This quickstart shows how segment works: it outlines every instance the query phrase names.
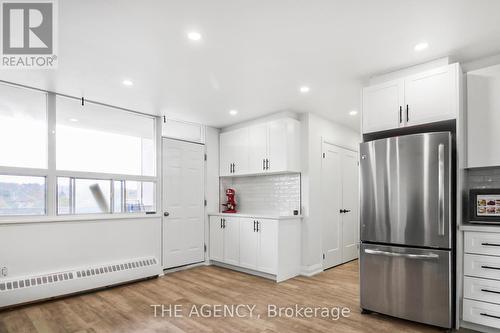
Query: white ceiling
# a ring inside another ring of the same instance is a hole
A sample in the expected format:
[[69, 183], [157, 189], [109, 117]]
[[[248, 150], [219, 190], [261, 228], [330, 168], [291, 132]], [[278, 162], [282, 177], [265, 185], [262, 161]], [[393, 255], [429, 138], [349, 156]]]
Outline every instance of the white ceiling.
[[[369, 76], [449, 55], [463, 62], [500, 52], [500, 0], [209, 0], [146, 1], [128, 0], [60, 0], [59, 5], [59, 68], [55, 70], [0, 70], [0, 79], [91, 99], [152, 114], [159, 114], [220, 127], [281, 110], [312, 111], [356, 129], [360, 118], [347, 115], [350, 110], [360, 108], [360, 86]], [[197, 30], [204, 36], [200, 42], [187, 41], [186, 32]], [[426, 40], [430, 45], [428, 49], [418, 53], [413, 50], [414, 44]], [[310, 86], [310, 93], [302, 96], [298, 91], [300, 85]], [[123, 79], [133, 79], [134, 87], [126, 87], [121, 84]], [[233, 118], [227, 114], [230, 109], [237, 109], [240, 113]]]

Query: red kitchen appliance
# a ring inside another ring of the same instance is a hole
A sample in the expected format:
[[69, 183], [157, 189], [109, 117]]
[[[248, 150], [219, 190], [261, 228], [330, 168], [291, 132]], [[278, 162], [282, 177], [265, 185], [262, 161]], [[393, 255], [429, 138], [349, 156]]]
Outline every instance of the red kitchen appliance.
[[225, 193], [227, 197], [227, 200], [225, 204], [221, 204], [226, 207], [226, 210], [223, 211], [223, 213], [237, 213], [236, 207], [237, 205], [235, 198], [235, 190], [230, 188], [228, 189], [226, 189]]

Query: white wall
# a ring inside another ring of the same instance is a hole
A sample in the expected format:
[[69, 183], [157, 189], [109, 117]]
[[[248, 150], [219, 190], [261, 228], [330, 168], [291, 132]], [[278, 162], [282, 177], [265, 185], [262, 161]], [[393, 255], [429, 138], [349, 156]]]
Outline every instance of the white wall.
[[11, 291], [4, 291], [5, 295], [0, 295], [0, 306], [29, 301], [39, 298], [53, 297], [58, 295], [96, 288], [154, 275], [162, 274], [161, 261], [161, 217], [153, 217], [119, 218], [96, 220], [80, 220], [52, 221], [21, 223], [0, 223], [0, 267], [7, 267], [8, 275], [1, 280], [5, 281], [44, 274], [75, 270], [107, 264], [114, 264], [142, 258], [155, 258], [158, 264], [153, 267], [103, 275], [71, 281], [66, 281], [61, 285], [55, 285], [39, 286]]
[[322, 246], [321, 242], [322, 223], [321, 218], [323, 209], [320, 198], [321, 194], [321, 173], [322, 143], [325, 141], [346, 148], [357, 151], [361, 138], [359, 133], [347, 127], [335, 123], [320, 116], [310, 113], [302, 114], [302, 131], [303, 135], [302, 146], [302, 212], [304, 216], [302, 223], [302, 273], [309, 274], [322, 269]]

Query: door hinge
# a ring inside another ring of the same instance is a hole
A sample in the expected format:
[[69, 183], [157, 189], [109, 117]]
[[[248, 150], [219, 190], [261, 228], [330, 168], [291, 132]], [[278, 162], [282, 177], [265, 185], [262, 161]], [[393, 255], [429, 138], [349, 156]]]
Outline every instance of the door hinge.
[[326, 156], [326, 154], [324, 153], [322, 153], [322, 157], [325, 158]]
[[205, 198], [204, 203], [205, 208], [207, 205], [207, 200]]
[[204, 252], [207, 252], [207, 246], [208, 245], [204, 244]]
[[323, 255], [323, 259], [324, 261], [326, 257], [324, 253], [323, 253], [322, 257]]
[[204, 161], [207, 161], [207, 154], [204, 154]]

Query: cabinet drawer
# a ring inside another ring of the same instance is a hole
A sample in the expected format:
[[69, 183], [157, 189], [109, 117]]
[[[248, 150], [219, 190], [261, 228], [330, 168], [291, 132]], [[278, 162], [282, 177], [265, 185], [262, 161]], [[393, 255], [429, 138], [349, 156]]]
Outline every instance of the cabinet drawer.
[[466, 254], [464, 256], [464, 275], [468, 276], [486, 278], [495, 279], [500, 280], [500, 257], [486, 256], [482, 255]]
[[466, 253], [481, 254], [493, 255], [500, 256], [500, 233], [492, 233], [470, 232], [465, 232], [465, 245], [464, 245]]
[[500, 304], [500, 281], [485, 279], [469, 277], [464, 277], [464, 298], [493, 303]]
[[463, 320], [469, 322], [491, 327], [500, 328], [500, 305], [471, 300], [465, 299], [463, 301]]

